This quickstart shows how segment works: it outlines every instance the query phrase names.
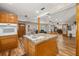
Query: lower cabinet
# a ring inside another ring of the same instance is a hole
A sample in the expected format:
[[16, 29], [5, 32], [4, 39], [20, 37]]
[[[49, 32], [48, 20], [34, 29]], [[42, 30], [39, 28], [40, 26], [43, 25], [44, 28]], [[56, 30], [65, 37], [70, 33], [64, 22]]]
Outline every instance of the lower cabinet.
[[24, 47], [27, 55], [32, 56], [56, 56], [58, 54], [58, 50], [56, 40], [56, 38], [50, 39], [46, 41], [36, 44], [29, 40], [30, 39], [25, 38], [23, 42], [24, 43]]
[[10, 50], [18, 47], [18, 39], [17, 35], [13, 35], [11, 36], [6, 36], [0, 37], [0, 51], [3, 50]]

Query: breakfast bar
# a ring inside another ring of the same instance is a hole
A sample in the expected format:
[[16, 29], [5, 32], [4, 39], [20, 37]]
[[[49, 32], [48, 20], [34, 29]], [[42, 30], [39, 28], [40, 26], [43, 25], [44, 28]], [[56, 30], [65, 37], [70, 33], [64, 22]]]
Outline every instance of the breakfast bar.
[[24, 35], [24, 41], [23, 39], [24, 47], [25, 51], [27, 55], [32, 56], [53, 56], [57, 55], [58, 51], [57, 44], [56, 38], [57, 40], [57, 35], [53, 35], [49, 34], [40, 33], [38, 34]]

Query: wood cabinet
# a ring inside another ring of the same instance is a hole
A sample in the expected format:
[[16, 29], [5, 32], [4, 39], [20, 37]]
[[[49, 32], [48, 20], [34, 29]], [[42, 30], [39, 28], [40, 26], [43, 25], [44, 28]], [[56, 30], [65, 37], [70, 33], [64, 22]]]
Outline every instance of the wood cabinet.
[[[10, 50], [17, 48], [18, 46], [18, 35], [14, 34], [16, 35], [12, 35], [0, 36], [0, 52], [11, 51], [10, 52], [12, 51]], [[14, 14], [9, 12], [0, 12], [0, 23], [6, 23], [4, 24], [8, 23], [13, 24], [18, 24], [17, 21], [18, 23], [18, 19], [17, 15]], [[4, 51], [4, 50], [5, 50], [6, 51]], [[2, 54], [3, 54], [3, 53], [2, 52]], [[10, 55], [10, 54], [9, 53], [9, 55]]]
[[0, 12], [0, 23], [17, 23], [18, 19], [17, 21], [18, 18], [15, 14], [7, 12]]
[[26, 38], [24, 38], [24, 42], [23, 40], [24, 46], [26, 53], [27, 54], [31, 56], [56, 56], [58, 54], [58, 50], [56, 40], [56, 38], [52, 38], [48, 40], [42, 42], [38, 44], [34, 44], [33, 42]]
[[76, 24], [77, 28], [76, 35], [76, 55], [79, 56], [79, 4], [77, 4], [76, 7]]
[[1, 36], [0, 39], [0, 50], [10, 50], [16, 48], [17, 48], [18, 44], [17, 38], [18, 39], [17, 35], [13, 35], [11, 36]]

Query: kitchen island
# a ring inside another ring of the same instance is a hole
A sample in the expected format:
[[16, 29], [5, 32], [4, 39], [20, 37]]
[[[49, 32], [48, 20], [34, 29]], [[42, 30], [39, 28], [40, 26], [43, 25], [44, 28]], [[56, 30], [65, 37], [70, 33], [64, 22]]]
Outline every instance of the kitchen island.
[[40, 33], [38, 34], [28, 35], [24, 35], [24, 40], [23, 41], [26, 54], [30, 56], [53, 56], [57, 55], [58, 51], [56, 39], [57, 39], [57, 35], [46, 34]]

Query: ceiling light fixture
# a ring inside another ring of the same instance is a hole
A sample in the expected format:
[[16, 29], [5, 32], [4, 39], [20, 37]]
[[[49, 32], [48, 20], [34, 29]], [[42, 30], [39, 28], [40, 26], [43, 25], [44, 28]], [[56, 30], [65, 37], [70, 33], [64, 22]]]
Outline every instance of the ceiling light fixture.
[[36, 13], [39, 13], [39, 11], [36, 11]]
[[40, 9], [43, 10], [46, 8], [44, 7], [42, 8]]
[[40, 17], [47, 15], [49, 12], [47, 12], [45, 13], [40, 15]]
[[27, 17], [27, 15], [24, 16]]

